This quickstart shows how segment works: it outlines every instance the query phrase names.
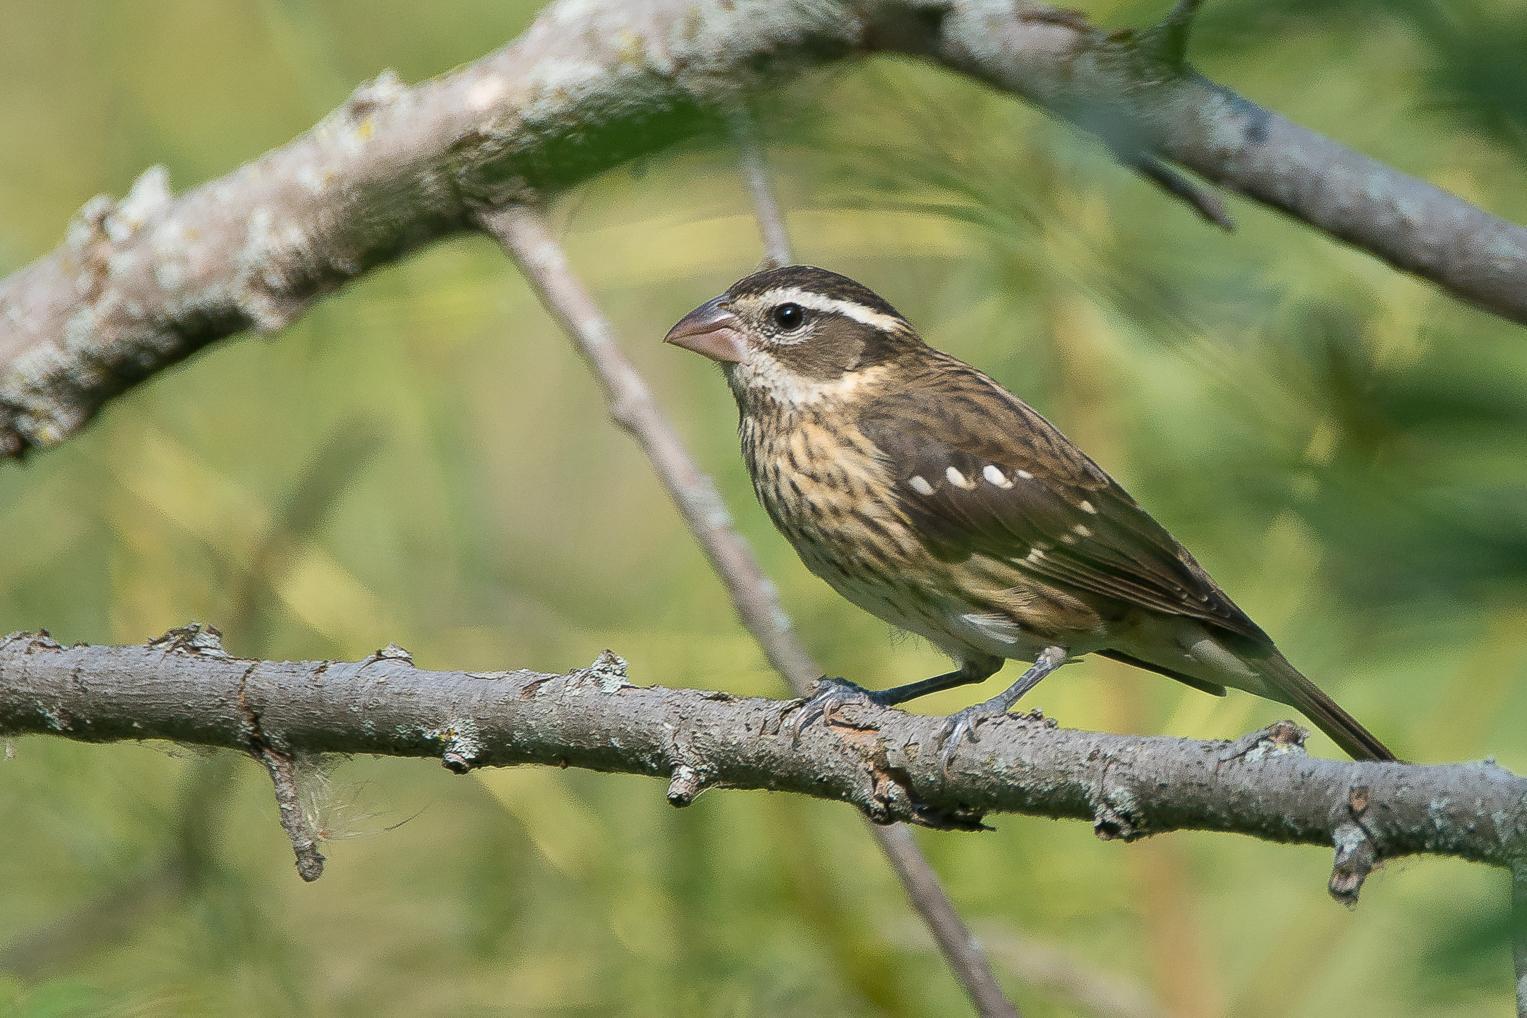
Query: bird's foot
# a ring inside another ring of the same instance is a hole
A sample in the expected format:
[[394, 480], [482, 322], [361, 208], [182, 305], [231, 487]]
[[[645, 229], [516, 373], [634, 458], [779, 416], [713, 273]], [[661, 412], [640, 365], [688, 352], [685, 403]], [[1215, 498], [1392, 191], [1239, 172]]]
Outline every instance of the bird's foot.
[[979, 742], [978, 727], [993, 719], [1003, 717], [1016, 717], [1028, 721], [1042, 721], [1054, 726], [1036, 709], [1019, 714], [1010, 713], [1011, 704], [1003, 701], [1001, 696], [961, 710], [948, 716], [939, 730], [937, 740], [940, 750], [940, 770], [946, 779], [955, 754], [961, 744], [967, 740], [971, 743]]
[[817, 682], [811, 695], [803, 699], [792, 701], [782, 710], [780, 720], [783, 725], [783, 715], [793, 709], [797, 712], [791, 728], [792, 743], [797, 745], [804, 729], [819, 718], [827, 722], [845, 705], [884, 705], [876, 693], [842, 677], [831, 677], [823, 675]]
[[[938, 741], [941, 747], [940, 760], [941, 772], [947, 780], [954, 754], [963, 740], [967, 738], [973, 743], [979, 741], [977, 729], [983, 723], [997, 717], [1007, 716], [1013, 706], [1048, 674], [1065, 663], [1068, 657], [1067, 649], [1057, 646], [1052, 646], [1044, 649], [1029, 669], [1005, 691], [990, 699], [949, 716], [940, 729]], [[1043, 716], [1031, 713], [1027, 720], [1040, 720]]]

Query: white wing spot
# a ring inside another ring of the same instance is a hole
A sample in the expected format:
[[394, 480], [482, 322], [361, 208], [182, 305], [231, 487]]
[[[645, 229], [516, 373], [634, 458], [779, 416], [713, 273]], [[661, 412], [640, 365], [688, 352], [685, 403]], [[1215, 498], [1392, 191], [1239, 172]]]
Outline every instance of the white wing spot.
[[1035, 476], [1027, 470], [1020, 469], [1016, 473], [1019, 478], [1025, 480], [1032, 480]]
[[1039, 562], [1044, 556], [1044, 550], [1040, 548], [1036, 547], [1031, 549], [1025, 557], [1026, 561], [1033, 562]]
[[1007, 478], [1003, 471], [994, 465], [989, 464], [983, 468], [983, 475], [986, 480], [993, 485], [1005, 489], [1013, 488], [1013, 482]]
[[952, 466], [946, 468], [946, 476], [950, 482], [960, 488], [968, 490], [974, 488], [975, 484], [964, 476], [959, 470]]
[[1085, 499], [1078, 503], [1078, 507], [1089, 514], [1097, 514], [1097, 509], [1090, 501]]
[[1084, 538], [1090, 538], [1095, 535], [1089, 528], [1082, 524], [1074, 524], [1071, 530], [1078, 536]]
[[1072, 545], [1076, 544], [1078, 539], [1071, 533], [1061, 535], [1061, 542], [1068, 545]]
[[909, 479], [908, 484], [915, 492], [924, 496], [931, 496], [934, 492], [934, 488], [926, 479], [919, 475], [914, 475]]

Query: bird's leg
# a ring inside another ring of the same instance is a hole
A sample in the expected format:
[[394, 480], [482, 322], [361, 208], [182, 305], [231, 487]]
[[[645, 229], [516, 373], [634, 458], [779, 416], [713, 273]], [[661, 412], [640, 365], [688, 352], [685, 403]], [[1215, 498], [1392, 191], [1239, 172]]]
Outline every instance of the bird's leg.
[[936, 692], [962, 685], [984, 681], [1002, 668], [1006, 660], [996, 656], [964, 661], [958, 669], [926, 679], [870, 693], [872, 701], [884, 706], [897, 705]]
[[881, 706], [892, 706], [945, 689], [985, 680], [999, 670], [1006, 661], [997, 657], [984, 657], [965, 661], [958, 669], [936, 676], [883, 690], [869, 690], [846, 679], [822, 676], [811, 696], [801, 704], [792, 729], [793, 738], [798, 741], [801, 732], [816, 719], [829, 717], [840, 708], [851, 703], [869, 703]]
[[946, 776], [954, 754], [961, 742], [967, 737], [972, 742], [978, 741], [977, 728], [984, 721], [1006, 714], [1017, 701], [1044, 678], [1067, 660], [1069, 654], [1064, 648], [1053, 646], [1044, 649], [1030, 668], [1004, 691], [984, 702], [962, 710], [948, 717], [940, 732], [939, 740], [942, 744], [941, 767]]

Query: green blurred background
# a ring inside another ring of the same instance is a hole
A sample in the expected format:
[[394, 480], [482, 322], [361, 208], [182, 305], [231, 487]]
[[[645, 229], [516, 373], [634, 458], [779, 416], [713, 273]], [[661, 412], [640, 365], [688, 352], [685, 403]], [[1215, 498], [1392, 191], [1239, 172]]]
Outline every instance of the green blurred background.
[[[1100, 147], [1008, 98], [912, 61], [877, 60], [814, 76], [769, 99], [763, 122], [800, 257], [868, 281], [943, 347], [986, 368], [1065, 428], [1177, 534], [1294, 659], [1406, 758], [1527, 762], [1527, 335], [1244, 201], [1231, 201], [1241, 230], [1226, 237], [1112, 164]], [[420, 761], [323, 761], [307, 784], [332, 862], [315, 886], [297, 880], [263, 771], [234, 755], [29, 737], [0, 754], [0, 1012], [26, 1015], [483, 1013], [580, 1014], [959, 1013], [965, 1003], [856, 817], [846, 808], [793, 797], [717, 792], [678, 812], [648, 780], [529, 768], [456, 777]], [[222, 626], [234, 653], [279, 658], [358, 657], [395, 640], [427, 667], [571, 669], [610, 647], [630, 659], [634, 680], [780, 693], [634, 445], [611, 427], [587, 372], [494, 247], [458, 238], [368, 277], [276, 337], [233, 339], [117, 399], [79, 439], [0, 472], [0, 630], [47, 627], [63, 641], [138, 642], [194, 618]], [[1018, 978], [1030, 939], [1130, 985], [1170, 1015], [1483, 1014], [1511, 1006], [1503, 875], [1450, 861], [1386, 865], [1351, 913], [1327, 899], [1328, 851], [1177, 834], [1126, 847], [1097, 842], [1085, 825], [1003, 817], [988, 835], [918, 833], [922, 844], [1030, 1015], [1090, 1014], [1070, 996]], [[538, 4], [473, 0], [424, 5], [337, 0], [4, 0], [0, 73], [0, 273], [51, 249], [80, 203], [163, 161], [180, 189], [218, 175], [299, 132], [386, 65], [413, 81], [474, 58], [527, 26]], [[1204, 71], [1306, 124], [1518, 221], [1527, 220], [1527, 20], [1514, 2], [1217, 2], [1204, 14], [1193, 52]], [[759, 245], [729, 151], [698, 142], [598, 180], [559, 202], [556, 221], [570, 252], [765, 560], [812, 649], [831, 670], [877, 685], [931, 674], [942, 661], [841, 600], [806, 573], [754, 504], [735, 447], [731, 399], [710, 365], [658, 344], [670, 322], [756, 265]], [[1288, 712], [1239, 693], [1221, 700], [1100, 660], [1045, 686], [1034, 701], [1069, 726], [1229, 738]], [[1106, 24], [1145, 24], [1167, 4], [1099, 0], [1088, 11]], [[974, 698], [965, 690], [928, 703], [943, 712]]]

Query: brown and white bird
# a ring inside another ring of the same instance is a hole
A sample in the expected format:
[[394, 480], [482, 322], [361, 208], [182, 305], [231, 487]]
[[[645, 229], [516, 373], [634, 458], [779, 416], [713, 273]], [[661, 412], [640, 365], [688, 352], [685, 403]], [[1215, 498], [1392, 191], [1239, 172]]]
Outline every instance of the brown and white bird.
[[979, 370], [928, 346], [892, 306], [860, 283], [820, 268], [798, 265], [756, 272], [681, 319], [665, 339], [720, 362], [739, 406], [742, 450], [759, 500], [810, 570], [853, 603], [900, 628], [922, 635], [960, 664], [947, 674], [875, 693], [837, 681], [822, 686], [802, 716], [820, 713], [855, 695], [888, 705], [957, 685], [986, 680], [1010, 658], [1035, 663], [1002, 694], [952, 716], [944, 729], [944, 760], [983, 720], [1006, 712], [1023, 694], [1063, 663], [1091, 652], [1157, 672], [1219, 696], [1230, 686], [1296, 707], [1355, 759], [1395, 759], [1385, 746], [1286, 660], [1267, 635], [1237, 607], [1187, 551], [1108, 475], [1036, 411]]

